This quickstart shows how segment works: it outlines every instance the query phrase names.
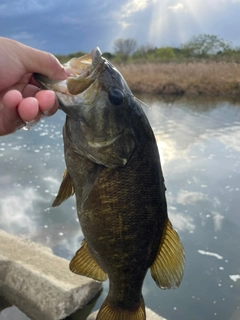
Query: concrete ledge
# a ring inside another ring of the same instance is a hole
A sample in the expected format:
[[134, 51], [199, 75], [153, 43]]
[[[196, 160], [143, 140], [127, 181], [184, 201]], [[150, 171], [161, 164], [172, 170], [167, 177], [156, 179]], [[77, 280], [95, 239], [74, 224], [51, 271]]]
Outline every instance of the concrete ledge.
[[0, 295], [5, 297], [8, 301], [15, 305], [30, 318], [33, 320], [47, 319], [48, 320], [58, 320], [66, 317], [78, 309], [86, 305], [97, 293], [101, 289], [101, 284], [87, 278], [76, 275], [70, 272], [68, 261], [54, 255], [50, 249], [24, 239], [8, 234], [0, 229]]
[[[160, 316], [151, 310], [147, 308], [146, 309], [146, 319], [149, 320], [166, 320], [166, 319]], [[96, 318], [96, 314], [97, 316], [98, 311], [97, 311], [93, 313], [86, 319], [89, 320], [95, 320]]]

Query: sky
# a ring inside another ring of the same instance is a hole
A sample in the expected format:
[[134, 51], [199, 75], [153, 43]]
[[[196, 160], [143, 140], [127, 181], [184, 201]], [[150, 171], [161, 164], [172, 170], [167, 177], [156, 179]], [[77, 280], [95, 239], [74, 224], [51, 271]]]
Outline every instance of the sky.
[[212, 34], [231, 42], [234, 47], [240, 47], [240, 0], [10, 0], [0, 0], [0, 36], [11, 38], [30, 46], [56, 54], [64, 54], [73, 53], [78, 51], [89, 52], [96, 46], [100, 47], [103, 52], [114, 52], [114, 41], [119, 38], [135, 38], [138, 46], [145, 45], [156, 47], [170, 46], [177, 47], [186, 42], [194, 35], [205, 34]]

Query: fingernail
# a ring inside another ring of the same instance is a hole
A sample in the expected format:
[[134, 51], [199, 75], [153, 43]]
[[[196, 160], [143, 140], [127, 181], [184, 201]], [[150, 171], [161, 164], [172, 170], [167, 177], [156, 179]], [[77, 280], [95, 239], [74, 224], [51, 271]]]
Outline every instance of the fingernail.
[[74, 74], [70, 68], [65, 67], [64, 70], [65, 68], [65, 74], [66, 72], [67, 76], [70, 76]]
[[48, 111], [46, 111], [42, 112], [42, 114], [43, 116], [41, 117], [47, 117], [51, 115], [52, 114]]

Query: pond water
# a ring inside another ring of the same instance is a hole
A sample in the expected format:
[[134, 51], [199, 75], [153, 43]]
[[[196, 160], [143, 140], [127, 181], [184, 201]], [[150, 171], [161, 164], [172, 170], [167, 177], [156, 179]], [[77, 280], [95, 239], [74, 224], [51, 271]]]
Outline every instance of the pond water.
[[[166, 182], [169, 215], [174, 226], [178, 231], [185, 248], [186, 262], [184, 278], [179, 289], [166, 291], [159, 289], [148, 274], [144, 283], [143, 292], [146, 305], [160, 315], [170, 320], [204, 320], [208, 319], [229, 320], [240, 320], [240, 103], [199, 99], [168, 102], [161, 101], [154, 97], [142, 97], [151, 108], [144, 108], [156, 135]], [[70, 260], [81, 243], [82, 235], [77, 218], [74, 198], [69, 199], [59, 207], [52, 209], [51, 204], [58, 190], [64, 168], [63, 148], [61, 130], [66, 117], [60, 110], [55, 116], [43, 120], [29, 131], [20, 130], [14, 134], [0, 138], [0, 228], [14, 234], [23, 236], [51, 247], [54, 253]], [[29, 319], [14, 306], [1, 311], [0, 320], [24, 320]], [[106, 283], [100, 296], [93, 305], [93, 310], [98, 309], [105, 297], [108, 289]], [[80, 313], [67, 319], [86, 319]]]

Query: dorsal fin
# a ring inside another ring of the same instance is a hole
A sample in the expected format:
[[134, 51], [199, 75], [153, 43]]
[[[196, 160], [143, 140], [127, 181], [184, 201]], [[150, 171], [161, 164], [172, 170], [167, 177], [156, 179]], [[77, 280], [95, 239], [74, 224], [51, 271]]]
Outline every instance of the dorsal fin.
[[101, 268], [96, 261], [91, 255], [88, 249], [88, 246], [84, 239], [80, 248], [79, 250], [78, 250], [73, 258], [70, 263], [70, 270], [75, 273], [84, 276], [89, 277], [97, 281], [101, 282], [107, 280], [107, 275]]
[[57, 195], [52, 205], [52, 207], [54, 207], [58, 206], [64, 201], [74, 194], [74, 188], [72, 182], [72, 181], [68, 172], [67, 169], [65, 169], [63, 175], [63, 179], [61, 184]]
[[177, 233], [172, 227], [171, 221], [167, 220], [164, 233], [161, 241], [157, 255], [151, 267], [150, 268], [152, 277], [155, 281], [157, 285], [163, 289], [177, 288], [180, 284], [183, 276], [185, 258], [183, 246]]

